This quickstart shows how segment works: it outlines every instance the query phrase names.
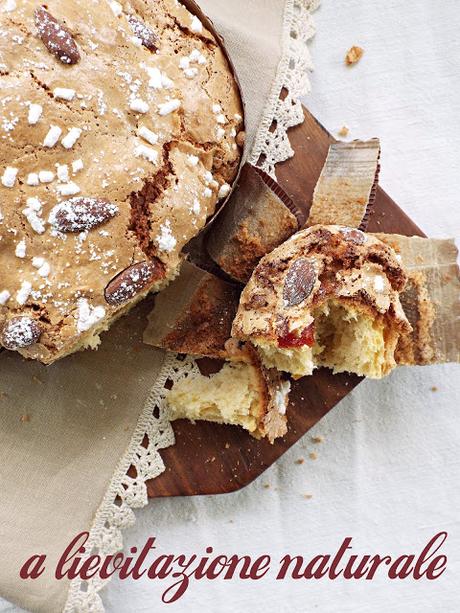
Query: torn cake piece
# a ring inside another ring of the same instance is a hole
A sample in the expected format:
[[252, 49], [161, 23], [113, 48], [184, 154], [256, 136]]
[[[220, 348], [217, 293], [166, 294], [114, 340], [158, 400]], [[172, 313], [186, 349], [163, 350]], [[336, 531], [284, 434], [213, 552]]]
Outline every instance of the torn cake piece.
[[256, 349], [265, 367], [291, 373], [296, 379], [311, 374], [315, 368], [324, 366], [332, 369], [334, 373], [347, 372], [376, 379], [384, 377], [396, 367], [395, 350], [402, 335], [412, 330], [400, 302], [400, 292], [405, 288], [407, 277], [394, 250], [381, 241], [358, 230], [340, 226], [315, 226], [298, 233], [281, 246], [261, 260], [242, 294], [239, 308], [232, 330], [233, 337], [241, 341], [250, 341]]
[[238, 287], [221, 279], [187, 262], [183, 266], [179, 277], [163, 292], [156, 297], [155, 305], [149, 317], [149, 323], [144, 335], [144, 342], [169, 351], [196, 356], [228, 360], [220, 371], [209, 376], [198, 374], [175, 383], [167, 398], [171, 413], [171, 419], [204, 420], [241, 426], [257, 438], [266, 437], [272, 441], [286, 433], [286, 410], [290, 385], [276, 370], [266, 369], [253, 349], [230, 339], [232, 324], [238, 308], [240, 291]]
[[241, 426], [257, 439], [267, 437], [271, 442], [287, 433], [287, 421], [286, 416], [290, 387], [290, 382], [283, 379], [279, 371], [264, 368], [256, 354], [248, 350], [243, 359], [240, 351], [233, 361], [226, 362], [219, 372], [206, 376], [201, 374], [193, 375], [176, 383], [168, 394], [167, 399], [171, 419], [203, 420], [224, 424]]

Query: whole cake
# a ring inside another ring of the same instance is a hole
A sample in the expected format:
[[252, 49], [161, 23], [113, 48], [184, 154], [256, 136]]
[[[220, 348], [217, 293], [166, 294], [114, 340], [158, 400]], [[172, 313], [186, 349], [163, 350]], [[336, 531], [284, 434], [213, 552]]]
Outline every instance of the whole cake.
[[412, 330], [401, 305], [400, 295], [406, 284], [406, 274], [394, 250], [374, 236], [343, 226], [314, 226], [298, 233], [261, 260], [242, 294], [238, 311], [232, 329], [234, 339], [251, 342], [257, 350], [265, 367], [287, 372], [296, 377], [310, 375], [316, 367], [329, 367], [335, 372], [349, 372], [372, 378], [381, 378], [396, 367], [395, 352], [399, 341]]
[[0, 345], [47, 364], [82, 348], [98, 346], [100, 333], [148, 293], [162, 289], [178, 272], [184, 246], [202, 229], [220, 199], [227, 197], [241, 158], [242, 107], [236, 81], [215, 36], [177, 0], [134, 0], [123, 2], [103, 0], [51, 0], [44, 5], [28, 0], [5, 0], [0, 6], [0, 72], [1, 94], [0, 117]]

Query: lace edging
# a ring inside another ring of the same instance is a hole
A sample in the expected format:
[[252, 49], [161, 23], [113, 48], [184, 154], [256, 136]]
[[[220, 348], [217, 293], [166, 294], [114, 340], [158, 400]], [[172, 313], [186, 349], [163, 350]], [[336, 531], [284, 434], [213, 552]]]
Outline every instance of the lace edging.
[[[146, 482], [160, 475], [166, 469], [158, 451], [174, 444], [174, 434], [167, 416], [164, 400], [167, 391], [165, 385], [169, 378], [177, 379], [177, 358], [173, 355], [167, 355], [140, 417], [128, 448], [117, 467], [95, 517], [86, 546], [88, 555], [97, 553], [102, 556], [113, 554], [123, 549], [122, 530], [131, 526], [136, 522], [133, 510], [147, 506], [148, 498]], [[99, 592], [108, 581], [96, 577], [88, 581], [75, 580], [71, 582], [64, 613], [104, 613], [104, 608]], [[131, 467], [135, 469], [134, 476], [127, 475]]]
[[321, 0], [286, 0], [284, 21], [282, 58], [279, 64], [275, 80], [262, 121], [257, 133], [254, 146], [249, 160], [253, 165], [257, 166], [276, 179], [276, 165], [281, 162], [293, 157], [294, 153], [288, 137], [288, 130], [304, 122], [304, 117], [301, 98], [309, 93], [311, 88], [308, 73], [314, 70], [308, 46], [308, 42], [316, 32], [312, 12], [318, 8]]

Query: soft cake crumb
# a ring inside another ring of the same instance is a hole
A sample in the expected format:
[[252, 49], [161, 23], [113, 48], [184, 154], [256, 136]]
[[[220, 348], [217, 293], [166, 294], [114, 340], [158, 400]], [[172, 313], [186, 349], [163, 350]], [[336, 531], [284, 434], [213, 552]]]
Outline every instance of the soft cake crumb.
[[364, 52], [364, 49], [358, 46], [352, 46], [346, 54], [345, 61], [347, 65], [352, 65], [358, 62], [361, 58]]

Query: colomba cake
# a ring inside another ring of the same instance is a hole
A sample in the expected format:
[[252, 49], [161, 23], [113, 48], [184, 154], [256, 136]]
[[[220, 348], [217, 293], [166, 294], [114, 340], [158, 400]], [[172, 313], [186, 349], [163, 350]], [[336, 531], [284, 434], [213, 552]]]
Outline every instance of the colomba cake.
[[219, 202], [228, 195], [241, 158], [238, 135], [243, 128], [242, 107], [236, 80], [216, 36], [177, 0], [137, 0], [123, 1], [93, 0], [49, 0], [45, 5], [31, 0], [9, 0], [0, 6], [0, 272], [0, 346], [48, 364], [80, 349], [98, 346], [100, 333], [148, 293], [162, 289], [176, 275], [182, 260], [182, 248], [203, 228]]

